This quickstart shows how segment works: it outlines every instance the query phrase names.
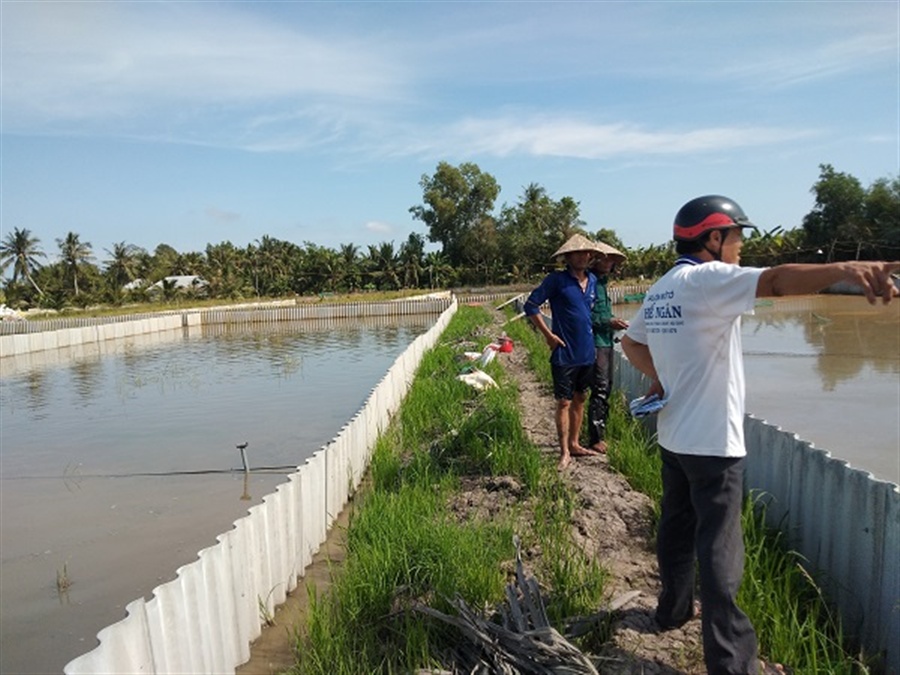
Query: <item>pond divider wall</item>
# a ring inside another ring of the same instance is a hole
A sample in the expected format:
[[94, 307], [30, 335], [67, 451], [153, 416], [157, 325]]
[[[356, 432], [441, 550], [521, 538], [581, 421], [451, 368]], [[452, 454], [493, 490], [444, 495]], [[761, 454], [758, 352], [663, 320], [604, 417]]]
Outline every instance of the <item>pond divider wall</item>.
[[[333, 524], [364, 476], [376, 439], [385, 428], [405, 396], [424, 353], [433, 347], [458, 307], [455, 299], [447, 297], [404, 302], [372, 303], [366, 307], [342, 305], [291, 308], [303, 311], [301, 317], [280, 307], [270, 315], [256, 315], [257, 319], [344, 319], [361, 316], [441, 312], [435, 324], [407, 347], [371, 392], [360, 411], [333, 438], [256, 505], [228, 531], [216, 537], [218, 543], [199, 552], [197, 560], [179, 568], [174, 579], [155, 588], [150, 599], [139, 598], [126, 605], [126, 618], [98, 632], [99, 646], [67, 663], [63, 671], [69, 675], [105, 673], [231, 673], [250, 658], [250, 643], [260, 635], [264, 621], [297, 585]], [[202, 321], [238, 322], [252, 317], [226, 310], [222, 313], [185, 312], [155, 324], [164, 331], [173, 318], [187, 326], [203, 314]]]
[[[870, 473], [856, 469], [790, 432], [747, 414], [744, 426], [747, 451], [745, 488], [759, 494], [766, 505], [766, 524], [785, 533], [788, 546], [806, 558], [806, 566], [824, 592], [826, 598], [837, 607], [845, 634], [858, 641], [868, 654], [884, 653], [886, 672], [895, 675], [900, 674], [900, 486], [875, 479]], [[644, 394], [650, 386], [649, 380], [629, 363], [620, 351], [616, 349], [614, 370], [617, 387], [630, 399]], [[649, 425], [652, 432], [655, 419], [650, 417]], [[860, 442], [865, 442], [861, 429]]]

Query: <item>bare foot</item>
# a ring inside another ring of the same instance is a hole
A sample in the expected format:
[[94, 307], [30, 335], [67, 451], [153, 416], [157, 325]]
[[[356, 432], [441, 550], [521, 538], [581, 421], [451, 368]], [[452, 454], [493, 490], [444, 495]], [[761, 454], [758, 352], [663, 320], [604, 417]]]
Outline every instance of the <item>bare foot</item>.
[[590, 456], [595, 456], [601, 454], [593, 449], [585, 448], [579, 445], [570, 447], [570, 454], [575, 457]]
[[558, 468], [560, 471], [566, 469], [570, 463], [571, 459], [571, 455], [568, 453], [561, 455], [561, 457], [558, 464]]
[[590, 450], [591, 449], [600, 454], [606, 454], [608, 447], [605, 441], [602, 440], [590, 446]]

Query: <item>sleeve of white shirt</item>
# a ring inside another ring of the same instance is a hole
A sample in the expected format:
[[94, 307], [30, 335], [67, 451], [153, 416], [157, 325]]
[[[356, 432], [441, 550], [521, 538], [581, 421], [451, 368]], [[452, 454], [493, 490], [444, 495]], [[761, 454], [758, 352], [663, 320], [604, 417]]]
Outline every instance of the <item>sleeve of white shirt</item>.
[[699, 266], [691, 277], [692, 282], [696, 283], [702, 287], [707, 302], [712, 311], [722, 316], [736, 316], [750, 311], [754, 308], [759, 278], [766, 268], [745, 267], [715, 261]]

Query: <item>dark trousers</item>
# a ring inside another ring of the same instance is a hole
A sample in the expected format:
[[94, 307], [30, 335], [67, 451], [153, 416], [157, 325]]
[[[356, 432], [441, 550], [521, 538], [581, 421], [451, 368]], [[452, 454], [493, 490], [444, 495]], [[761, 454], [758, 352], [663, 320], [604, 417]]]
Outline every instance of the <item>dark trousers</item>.
[[663, 628], [680, 626], [692, 617], [695, 581], [695, 559], [699, 566], [702, 632], [705, 663], [709, 675], [755, 675], [758, 671], [756, 634], [748, 618], [735, 602], [743, 573], [745, 552], [741, 524], [744, 458], [723, 458], [677, 454], [661, 449], [663, 486], [662, 509], [658, 533], [657, 554], [662, 586], [656, 614], [657, 620]]
[[595, 347], [595, 361], [588, 411], [589, 445], [593, 445], [605, 439], [606, 429], [609, 407], [609, 402], [613, 373], [613, 347]]

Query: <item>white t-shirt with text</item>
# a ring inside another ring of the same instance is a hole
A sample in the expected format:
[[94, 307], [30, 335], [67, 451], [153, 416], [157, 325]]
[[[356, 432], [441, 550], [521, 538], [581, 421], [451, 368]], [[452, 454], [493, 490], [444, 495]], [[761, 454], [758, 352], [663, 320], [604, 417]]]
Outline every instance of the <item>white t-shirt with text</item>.
[[741, 315], [753, 310], [758, 280], [765, 268], [747, 268], [715, 261], [702, 263], [691, 258], [684, 257], [647, 291], [642, 307], [625, 334], [637, 342], [648, 345], [668, 402], [658, 415], [658, 439], [661, 446], [674, 453], [726, 457], [746, 456], [743, 431], [745, 389], [741, 337]]

